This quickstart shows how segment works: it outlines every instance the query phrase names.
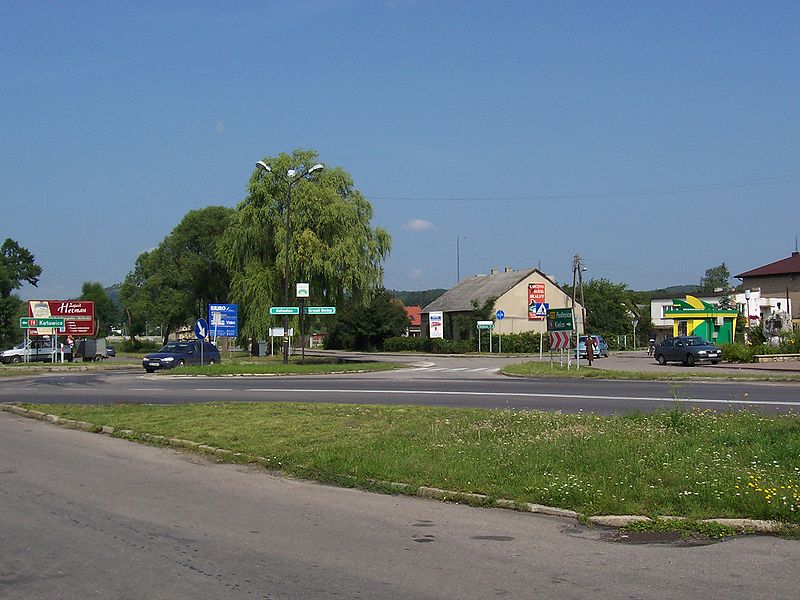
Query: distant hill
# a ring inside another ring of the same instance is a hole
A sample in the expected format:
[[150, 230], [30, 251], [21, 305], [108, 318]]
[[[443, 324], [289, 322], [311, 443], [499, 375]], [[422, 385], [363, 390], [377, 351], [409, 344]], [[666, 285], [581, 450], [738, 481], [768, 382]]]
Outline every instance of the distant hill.
[[677, 285], [658, 289], [635, 292], [638, 294], [649, 299], [656, 298], [680, 298], [684, 297], [688, 294], [693, 294], [697, 293], [697, 285]]
[[386, 290], [392, 297], [401, 300], [405, 306], [418, 306], [423, 307], [430, 303], [445, 293], [447, 289], [433, 289], [421, 291], [410, 291]]
[[105, 288], [104, 289], [107, 294], [112, 301], [116, 306], [121, 308], [120, 297], [120, 293], [121, 283], [118, 283]]

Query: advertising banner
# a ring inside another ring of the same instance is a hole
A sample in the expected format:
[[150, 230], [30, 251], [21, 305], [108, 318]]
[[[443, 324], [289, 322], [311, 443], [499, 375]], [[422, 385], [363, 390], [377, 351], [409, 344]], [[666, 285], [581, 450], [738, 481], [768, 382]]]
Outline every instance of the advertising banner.
[[209, 312], [208, 321], [210, 325], [211, 334], [215, 340], [218, 336], [227, 337], [238, 337], [238, 304], [209, 304]]
[[543, 320], [546, 316], [546, 309], [543, 309], [542, 305], [546, 303], [545, 294], [545, 283], [528, 283], [528, 320]]
[[429, 338], [444, 338], [443, 325], [443, 311], [433, 311], [429, 313]]
[[30, 329], [30, 335], [50, 335], [93, 336], [95, 332], [94, 302], [79, 300], [29, 300], [28, 305], [28, 316], [36, 318], [64, 318], [64, 327], [59, 329], [47, 328]]

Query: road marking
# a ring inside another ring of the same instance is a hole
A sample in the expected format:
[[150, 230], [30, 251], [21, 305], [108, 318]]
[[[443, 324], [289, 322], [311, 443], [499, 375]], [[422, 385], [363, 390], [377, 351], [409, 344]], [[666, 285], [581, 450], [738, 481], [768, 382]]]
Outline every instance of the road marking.
[[[479, 372], [483, 371], [492, 370], [492, 367], [481, 367], [483, 368], [478, 368], [468, 369], [468, 372]], [[495, 369], [493, 370], [497, 370], [499, 369]]]
[[234, 390], [231, 388], [196, 388], [192, 391], [201, 392], [230, 392]]
[[143, 391], [163, 391], [166, 389], [164, 388], [160, 388], [152, 387], [150, 388], [128, 388], [128, 391], [142, 392]]
[[446, 367], [435, 367], [437, 368], [433, 368], [419, 369], [422, 370], [426, 370], [431, 372], [436, 371], [441, 371], [446, 369]]
[[458, 371], [464, 371], [468, 369], [467, 367], [462, 367], [464, 368], [452, 368], [448, 370], [453, 372]]
[[338, 394], [363, 394], [422, 395], [462, 396], [538, 398], [607, 400], [614, 401], [625, 400], [651, 402], [722, 404], [727, 405], [761, 405], [794, 406], [800, 407], [800, 401], [760, 401], [725, 399], [682, 398], [666, 397], [659, 398], [649, 397], [611, 396], [574, 394], [502, 392], [447, 391], [427, 390], [381, 390], [288, 388], [248, 388], [245, 392], [280, 392], [303, 393]]

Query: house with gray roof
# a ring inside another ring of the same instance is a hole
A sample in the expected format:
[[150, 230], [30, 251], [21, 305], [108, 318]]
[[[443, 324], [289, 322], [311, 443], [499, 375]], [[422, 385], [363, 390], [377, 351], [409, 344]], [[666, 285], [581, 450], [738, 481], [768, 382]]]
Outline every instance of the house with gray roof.
[[[547, 329], [543, 305], [553, 308], [572, 308], [572, 297], [551, 278], [537, 269], [515, 270], [507, 267], [501, 272], [495, 268], [488, 274], [467, 277], [421, 310], [422, 337], [428, 337], [429, 314], [433, 311], [442, 311], [444, 319], [444, 338], [456, 340], [465, 339], [464, 332], [475, 328], [474, 304], [481, 307], [490, 299], [494, 298], [492, 316], [500, 309], [505, 314], [502, 320], [494, 319], [494, 333], [499, 335], [525, 332], [546, 333]], [[575, 303], [579, 331], [583, 332], [581, 304]]]

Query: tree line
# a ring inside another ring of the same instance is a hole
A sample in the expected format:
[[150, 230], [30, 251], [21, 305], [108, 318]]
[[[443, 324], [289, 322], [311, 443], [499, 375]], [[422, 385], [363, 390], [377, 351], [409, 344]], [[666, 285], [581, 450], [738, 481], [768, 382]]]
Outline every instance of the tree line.
[[120, 287], [120, 296], [129, 335], [141, 334], [146, 321], [160, 325], [165, 339], [178, 328], [206, 315], [209, 303], [236, 303], [238, 307], [240, 337], [256, 340], [268, 338], [270, 325], [277, 326], [279, 321], [269, 314], [270, 307], [284, 305], [284, 274], [288, 250], [290, 305], [294, 305], [294, 283], [310, 283], [309, 305], [366, 308], [382, 288], [382, 264], [390, 250], [391, 237], [383, 228], [371, 226], [372, 206], [356, 188], [350, 175], [340, 167], [322, 169], [293, 183], [289, 205], [287, 183], [282, 173], [300, 173], [317, 162], [318, 154], [311, 150], [296, 150], [262, 160], [272, 171], [254, 170], [249, 180], [247, 196], [235, 208], [212, 206], [190, 211], [154, 250], [142, 253]]

